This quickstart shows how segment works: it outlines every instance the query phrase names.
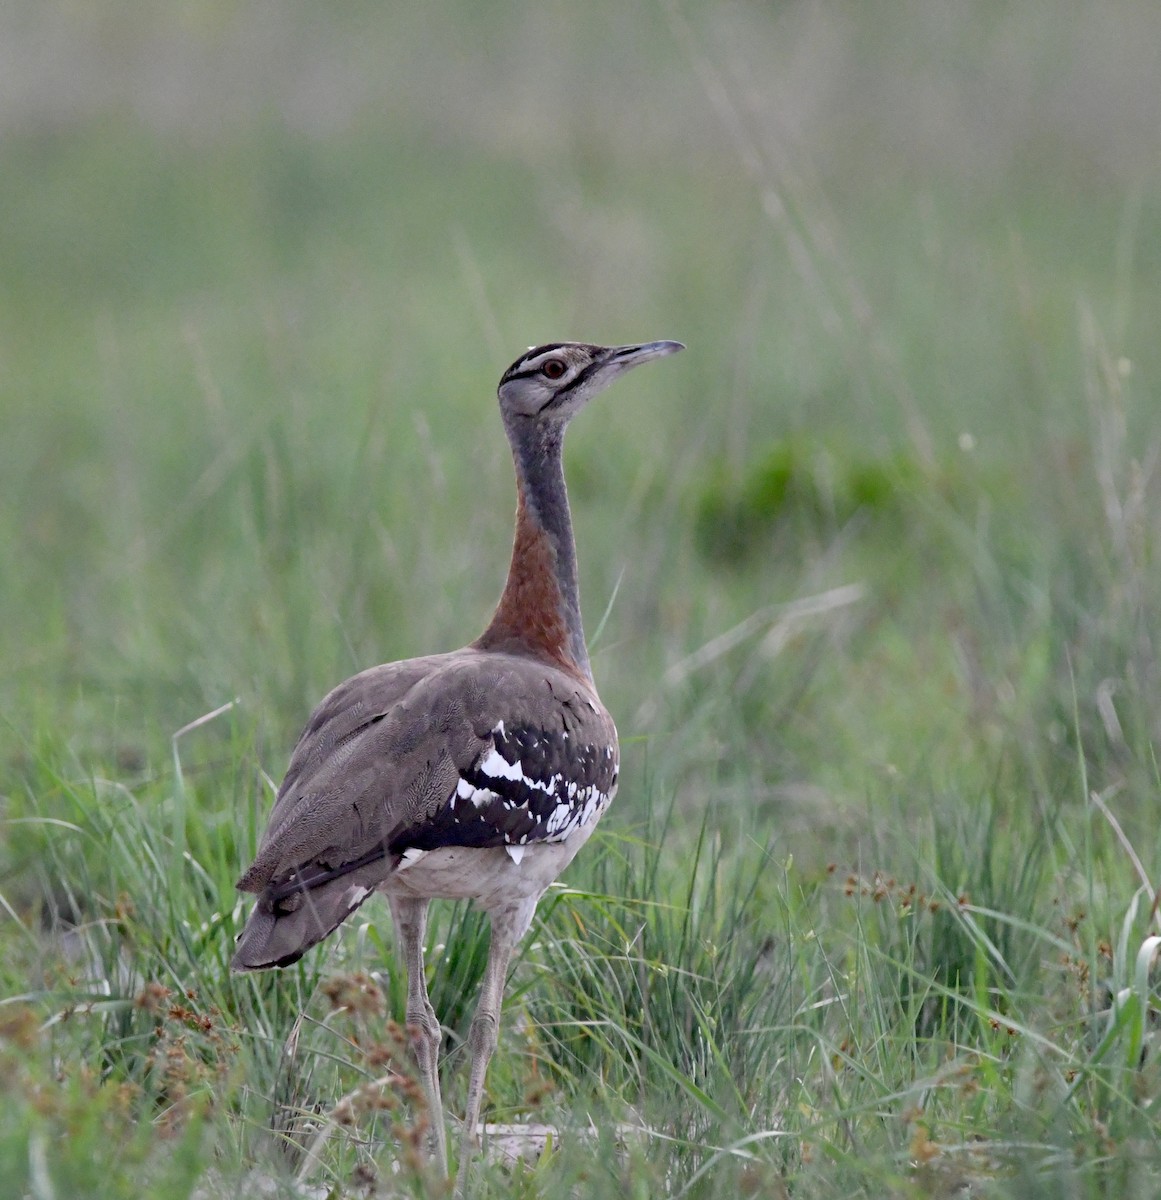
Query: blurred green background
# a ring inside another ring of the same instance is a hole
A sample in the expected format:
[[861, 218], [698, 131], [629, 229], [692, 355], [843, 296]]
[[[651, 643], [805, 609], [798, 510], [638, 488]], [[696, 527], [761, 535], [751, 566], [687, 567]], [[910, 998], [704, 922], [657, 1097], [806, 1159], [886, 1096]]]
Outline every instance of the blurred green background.
[[[633, 829], [650, 803], [675, 805], [666, 853], [677, 867], [700, 826], [795, 864], [791, 893], [837, 895], [826, 867], [934, 870], [950, 890], [973, 884], [994, 908], [1019, 897], [1018, 868], [1046, 826], [1062, 837], [1028, 898], [1046, 929], [1078, 895], [1069, 856], [1091, 835], [1085, 905], [1122, 916], [1137, 879], [1087, 795], [1107, 791], [1146, 870], [1157, 871], [1157, 578], [1161, 243], [1161, 6], [1141, 0], [1007, 4], [644, 3], [430, 5], [21, 2], [0, 9], [0, 785], [4, 890], [16, 915], [39, 903], [40, 825], [77, 779], [107, 782], [170, 822], [174, 732], [235, 699], [232, 710], [180, 739], [193, 839], [212, 847], [227, 884], [304, 718], [328, 687], [366, 664], [461, 646], [485, 624], [506, 569], [515, 489], [493, 395], [498, 375], [526, 346], [548, 340], [685, 340], [688, 352], [627, 380], [578, 420], [566, 451], [594, 673], [627, 745], [613, 830]], [[996, 834], [964, 850], [976, 825]]]
[[[899, 532], [866, 527], [859, 486], [988, 521], [996, 538], [1019, 541], [1031, 507], [1075, 504], [1099, 527], [1100, 512], [1076, 495], [1095, 433], [1085, 354], [1119, 362], [1134, 397], [1158, 371], [1160, 13], [1150, 4], [820, 6], [815, 4], [439, 6], [387, 14], [380, 6], [190, 4], [156, 10], [111, 3], [11, 6], [1, 19], [0, 360], [4, 425], [0, 538], [5, 709], [21, 734], [46, 721], [77, 746], [134, 749], [237, 694], [285, 747], [302, 712], [328, 682], [367, 662], [462, 643], [485, 619], [506, 565], [512, 482], [490, 399], [497, 374], [526, 345], [549, 339], [684, 338], [690, 353], [610, 398], [572, 433], [569, 458], [590, 631], [621, 581], [596, 661], [629, 735], [665, 728], [630, 716], [665, 699], [662, 670], [763, 605], [852, 580], [874, 584], [869, 602], [911, 639], [948, 630], [938, 595], [943, 535], [929, 511]], [[797, 481], [790, 497], [761, 494], [771, 453]], [[1134, 404], [1131, 437], [1148, 437], [1147, 404]]]

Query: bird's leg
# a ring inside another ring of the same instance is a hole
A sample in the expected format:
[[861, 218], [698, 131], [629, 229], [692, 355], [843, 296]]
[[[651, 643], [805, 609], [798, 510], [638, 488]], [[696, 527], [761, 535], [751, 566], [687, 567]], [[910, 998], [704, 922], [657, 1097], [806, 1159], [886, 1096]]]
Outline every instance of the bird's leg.
[[469, 1086], [465, 1120], [463, 1128], [456, 1185], [456, 1196], [465, 1197], [471, 1157], [482, 1102], [484, 1082], [489, 1061], [497, 1045], [501, 1006], [508, 967], [513, 949], [528, 927], [536, 904], [535, 900], [492, 913], [489, 955], [468, 1040], [471, 1062]]
[[423, 954], [428, 903], [427, 899], [413, 899], [390, 897], [390, 905], [407, 972], [408, 984], [406, 1020], [413, 1053], [419, 1070], [428, 1110], [435, 1159], [445, 1177], [448, 1171], [445, 1127], [438, 1071], [438, 1060], [442, 1030], [427, 993]]

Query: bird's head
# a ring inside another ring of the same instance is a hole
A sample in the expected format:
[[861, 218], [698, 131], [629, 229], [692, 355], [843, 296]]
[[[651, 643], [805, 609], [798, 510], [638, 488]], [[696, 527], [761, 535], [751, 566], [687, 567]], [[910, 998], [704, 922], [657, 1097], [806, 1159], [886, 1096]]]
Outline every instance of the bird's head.
[[682, 343], [674, 341], [656, 341], [651, 343], [612, 347], [575, 343], [553, 343], [531, 349], [510, 366], [501, 378], [498, 388], [500, 408], [506, 424], [519, 427], [527, 423], [563, 426], [595, 395], [628, 370], [642, 363], [672, 354], [684, 348]]

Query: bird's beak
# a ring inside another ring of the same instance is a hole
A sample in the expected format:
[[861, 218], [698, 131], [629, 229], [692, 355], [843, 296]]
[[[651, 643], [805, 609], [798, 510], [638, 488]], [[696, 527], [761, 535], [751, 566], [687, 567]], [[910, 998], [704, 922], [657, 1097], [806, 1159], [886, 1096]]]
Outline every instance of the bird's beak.
[[681, 342], [664, 340], [641, 344], [617, 347], [610, 349], [606, 362], [610, 365], [615, 365], [621, 372], [646, 362], [673, 354], [685, 348]]
[[589, 366], [583, 369], [569, 387], [565, 389], [563, 403], [559, 394], [551, 399], [547, 406], [570, 417], [592, 398], [629, 370], [643, 363], [684, 350], [683, 344], [675, 341], [656, 341], [648, 343], [613, 347], [593, 347], [593, 360]]

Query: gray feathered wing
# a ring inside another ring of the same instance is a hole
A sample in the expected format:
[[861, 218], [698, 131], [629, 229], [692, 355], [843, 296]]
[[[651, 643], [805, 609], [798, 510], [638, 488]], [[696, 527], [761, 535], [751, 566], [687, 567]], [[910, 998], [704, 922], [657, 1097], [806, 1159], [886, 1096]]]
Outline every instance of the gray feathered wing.
[[319, 705], [298, 742], [253, 863], [237, 884], [259, 897], [240, 937], [232, 965], [241, 970], [289, 965], [338, 926], [397, 869], [404, 852], [447, 846], [513, 846], [567, 837], [577, 826], [598, 818], [615, 790], [618, 765], [615, 727], [589, 685], [550, 665], [520, 656], [468, 650], [374, 667], [337, 686]]

